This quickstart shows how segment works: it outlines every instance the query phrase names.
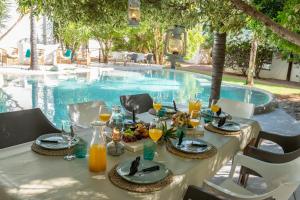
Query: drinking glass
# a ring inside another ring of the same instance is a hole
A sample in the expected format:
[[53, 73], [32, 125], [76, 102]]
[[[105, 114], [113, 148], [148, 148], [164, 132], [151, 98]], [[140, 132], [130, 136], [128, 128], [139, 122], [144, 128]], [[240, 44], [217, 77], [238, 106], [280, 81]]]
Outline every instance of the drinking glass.
[[217, 101], [217, 99], [212, 99], [210, 108], [213, 113], [214, 113], [218, 112], [220, 108], [217, 104], [218, 99]]
[[105, 105], [101, 105], [99, 109], [99, 121], [103, 123], [104, 124], [105, 124], [110, 120], [112, 112], [109, 107]]
[[189, 103], [189, 114], [190, 114], [194, 111], [195, 111], [199, 112], [201, 109], [202, 105], [201, 101], [195, 98], [190, 98]]
[[159, 112], [162, 107], [162, 101], [161, 103], [162, 100], [160, 95], [156, 97], [153, 99], [153, 107], [156, 112], [156, 115], [159, 116]]
[[112, 113], [111, 109], [107, 106], [105, 105], [101, 105], [99, 109], [99, 120], [101, 123], [101, 131], [105, 136], [106, 134], [106, 130], [107, 126], [106, 126], [111, 117]]
[[62, 136], [67, 140], [68, 144], [68, 153], [65, 157], [64, 155], [64, 159], [70, 161], [70, 160], [74, 160], [76, 157], [75, 155], [71, 153], [70, 149], [73, 141], [75, 137], [72, 126], [72, 123], [69, 121], [62, 121]]
[[155, 143], [151, 140], [146, 140], [143, 145], [143, 154], [144, 160], [153, 160], [155, 154], [156, 144], [157, 143]]
[[195, 133], [197, 128], [200, 124], [201, 123], [200, 120], [200, 115], [199, 111], [197, 111], [193, 110], [190, 115], [190, 125], [192, 125], [192, 127], [196, 130], [193, 130], [194, 134], [193, 135], [193, 139], [192, 144], [195, 138]]

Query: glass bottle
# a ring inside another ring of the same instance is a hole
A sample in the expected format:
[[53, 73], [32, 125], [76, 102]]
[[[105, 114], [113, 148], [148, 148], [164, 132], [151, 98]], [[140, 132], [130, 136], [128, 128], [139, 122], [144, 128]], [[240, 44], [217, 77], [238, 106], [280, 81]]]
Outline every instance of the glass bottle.
[[122, 129], [124, 120], [124, 114], [122, 112], [121, 106], [115, 105], [114, 107], [113, 105], [112, 111], [112, 115], [110, 121], [110, 126], [114, 128], [116, 128], [120, 130]]
[[89, 157], [88, 161], [89, 169], [91, 172], [102, 172], [106, 170], [106, 162], [107, 164], [106, 155], [106, 148], [105, 139], [102, 131], [102, 126], [94, 126], [93, 136], [89, 149]]

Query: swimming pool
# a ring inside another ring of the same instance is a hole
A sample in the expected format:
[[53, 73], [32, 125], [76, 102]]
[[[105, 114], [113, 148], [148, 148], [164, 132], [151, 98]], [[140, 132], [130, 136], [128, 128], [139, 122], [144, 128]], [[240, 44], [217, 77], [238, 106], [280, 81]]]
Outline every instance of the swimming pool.
[[[109, 105], [119, 104], [119, 96], [122, 95], [144, 93], [148, 93], [154, 97], [160, 95], [164, 104], [171, 104], [174, 98], [179, 104], [185, 104], [191, 96], [196, 95], [207, 106], [210, 93], [211, 78], [204, 75], [187, 72], [168, 70], [132, 70], [108, 69], [95, 68], [89, 72], [77, 74], [60, 74], [37, 76], [25, 76], [21, 77], [8, 76], [4, 77], [5, 83], [1, 90], [10, 96], [19, 106], [24, 108], [37, 107], [41, 108], [42, 110], [53, 123], [60, 127], [61, 120], [68, 118], [67, 105], [69, 104], [99, 100], [103, 100]], [[258, 106], [266, 104], [271, 100], [269, 95], [261, 91], [226, 84], [222, 84], [221, 97], [239, 101], [250, 102]], [[0, 112], [12, 110], [9, 105], [5, 105], [6, 101], [0, 100]], [[0, 95], [1, 98], [5, 95]]]

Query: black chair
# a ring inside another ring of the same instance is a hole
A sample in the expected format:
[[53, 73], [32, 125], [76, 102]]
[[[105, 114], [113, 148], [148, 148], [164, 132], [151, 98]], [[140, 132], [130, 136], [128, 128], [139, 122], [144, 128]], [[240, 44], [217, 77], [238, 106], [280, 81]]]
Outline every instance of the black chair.
[[[254, 146], [249, 145], [245, 148], [244, 153], [246, 155], [250, 157], [252, 157], [259, 160], [271, 163], [283, 163], [291, 161], [299, 157], [300, 155], [300, 135], [294, 136], [285, 136], [273, 133], [266, 132], [262, 130], [259, 134]], [[273, 142], [281, 146], [284, 152], [283, 154], [280, 154], [267, 151], [263, 150], [259, 148], [259, 144], [263, 141], [261, 140], [268, 140]], [[248, 178], [249, 175], [260, 176], [260, 175], [253, 171], [247, 168], [243, 167], [242, 167], [240, 172], [240, 176], [239, 180], [240, 184], [246, 186]]]
[[217, 196], [213, 194], [203, 190], [202, 188], [196, 186], [190, 185], [187, 190], [184, 196], [183, 200], [230, 200], [223, 197]]
[[151, 64], [152, 62], [153, 54], [147, 54], [146, 56], [146, 60], [147, 64]]
[[130, 61], [136, 63], [137, 62], [138, 54], [134, 53], [133, 52], [130, 56]]
[[36, 109], [32, 109], [12, 112], [0, 113], [0, 149], [15, 145], [24, 143], [35, 140], [38, 137], [43, 134], [50, 133], [57, 133], [62, 131], [57, 129], [46, 117], [39, 108], [34, 108]]
[[153, 107], [153, 101], [150, 95], [146, 93], [144, 94], [128, 95], [120, 96], [120, 100], [121, 104], [124, 108], [126, 110], [130, 112], [132, 112], [134, 108], [136, 114], [147, 112]]
[[[204, 190], [201, 188], [196, 186], [190, 185], [187, 190], [184, 196], [183, 200], [230, 200], [230, 199], [216, 195]], [[276, 200], [273, 198], [266, 198], [268, 199], [263, 199], [266, 200]]]

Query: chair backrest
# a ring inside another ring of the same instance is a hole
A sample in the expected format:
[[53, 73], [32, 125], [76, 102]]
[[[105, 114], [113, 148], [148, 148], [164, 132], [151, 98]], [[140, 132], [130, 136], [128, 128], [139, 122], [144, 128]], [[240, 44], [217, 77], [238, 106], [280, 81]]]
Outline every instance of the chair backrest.
[[131, 56], [131, 60], [135, 62], [137, 62], [138, 54], [136, 53], [132, 53]]
[[[263, 177], [265, 182], [267, 183], [268, 189], [269, 191], [274, 190], [278, 190], [280, 191], [275, 193], [271, 195], [276, 199], [288, 199], [290, 194], [294, 192], [300, 183], [300, 175], [299, 171], [300, 167], [300, 157], [297, 158], [289, 162], [283, 163], [275, 163], [277, 164], [265, 162], [247, 156], [237, 155], [234, 158], [232, 168], [230, 173], [230, 177], [232, 178], [236, 167], [238, 162], [243, 166], [248, 168], [254, 171]], [[278, 195], [286, 198], [276, 198]]]
[[121, 104], [126, 111], [132, 112], [134, 108], [137, 114], [147, 112], [153, 107], [153, 101], [150, 95], [146, 93], [144, 94], [128, 95], [120, 96], [120, 100]]
[[43, 134], [50, 133], [56, 133], [61, 131], [55, 127], [46, 117], [39, 108], [34, 108], [36, 109], [32, 109], [12, 112], [0, 113], [0, 149], [11, 146], [24, 143], [35, 140], [38, 137]]
[[153, 54], [147, 54], [146, 59], [149, 63], [150, 62], [152, 61]]
[[90, 102], [86, 102], [84, 103], [72, 104], [68, 105], [69, 116], [71, 121], [72, 122], [76, 125], [82, 127], [82, 128], [86, 128], [90, 127], [90, 123], [94, 121], [98, 120], [99, 114], [99, 110], [101, 105], [105, 105], [105, 102], [101, 101], [94, 101]]
[[249, 119], [253, 116], [255, 107], [254, 104], [242, 102], [234, 101], [227, 99], [219, 99], [217, 104], [220, 106], [223, 111], [230, 114], [231, 116], [236, 117], [244, 118]]

